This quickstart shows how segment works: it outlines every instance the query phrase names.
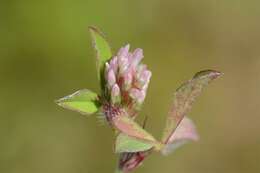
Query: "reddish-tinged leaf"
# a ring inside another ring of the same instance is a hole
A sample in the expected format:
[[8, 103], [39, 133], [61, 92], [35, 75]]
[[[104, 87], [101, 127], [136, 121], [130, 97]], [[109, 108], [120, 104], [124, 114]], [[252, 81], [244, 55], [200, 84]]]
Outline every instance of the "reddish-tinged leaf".
[[138, 124], [132, 119], [130, 118], [126, 115], [121, 115], [114, 117], [112, 120], [113, 125], [121, 132], [122, 132], [128, 135], [129, 136], [142, 140], [152, 142], [156, 142], [155, 138], [149, 133], [145, 130]]
[[179, 87], [176, 91], [174, 95], [173, 102], [171, 109], [167, 118], [166, 127], [164, 131], [163, 137], [162, 139], [163, 143], [167, 144], [168, 143], [170, 138], [174, 132], [176, 128], [183, 118], [190, 110], [194, 101], [201, 93], [203, 88], [208, 85], [211, 81], [215, 79], [221, 75], [221, 73], [216, 71], [210, 70], [207, 70], [196, 73], [192, 79], [186, 82]]
[[170, 137], [168, 142], [162, 150], [162, 154], [166, 155], [173, 151], [177, 148], [186, 143], [189, 141], [196, 141], [200, 138], [199, 137], [194, 124], [190, 118], [184, 117], [180, 123], [179, 124], [174, 133]]

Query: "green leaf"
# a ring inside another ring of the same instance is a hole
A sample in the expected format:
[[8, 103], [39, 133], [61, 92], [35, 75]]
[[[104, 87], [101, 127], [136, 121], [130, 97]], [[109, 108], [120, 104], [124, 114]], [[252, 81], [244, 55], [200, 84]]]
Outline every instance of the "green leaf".
[[116, 139], [115, 150], [116, 153], [129, 152], [134, 152], [145, 151], [151, 149], [154, 145], [154, 143], [149, 142], [134, 138], [122, 133], [120, 133], [117, 137]]
[[97, 61], [98, 77], [101, 81], [102, 80], [105, 66], [105, 64], [112, 56], [111, 48], [110, 47], [108, 43], [104, 37], [104, 35], [96, 28], [92, 26], [90, 26], [89, 29], [90, 32], [92, 37], [93, 44], [97, 54]]
[[166, 144], [168, 143], [170, 138], [179, 124], [183, 118], [190, 110], [194, 101], [201, 93], [203, 88], [208, 85], [211, 81], [215, 79], [221, 75], [221, 73], [216, 71], [210, 70], [207, 70], [196, 73], [192, 79], [186, 82], [179, 87], [176, 91], [174, 95], [173, 102], [170, 112], [167, 118], [166, 125], [163, 136], [162, 141]]
[[186, 143], [190, 141], [198, 141], [199, 137], [198, 132], [197, 134], [196, 128], [194, 124], [191, 119], [190, 119], [185, 116], [179, 124], [175, 131], [174, 132], [170, 137], [168, 142], [165, 146], [161, 151], [161, 152], [163, 155], [167, 155], [174, 151], [181, 146]]
[[57, 104], [67, 109], [68, 109], [79, 112], [83, 114], [88, 114], [86, 115], [92, 114], [97, 112], [100, 106], [97, 94], [89, 90], [85, 89], [81, 90], [80, 90], [70, 95], [60, 99], [56, 101]]

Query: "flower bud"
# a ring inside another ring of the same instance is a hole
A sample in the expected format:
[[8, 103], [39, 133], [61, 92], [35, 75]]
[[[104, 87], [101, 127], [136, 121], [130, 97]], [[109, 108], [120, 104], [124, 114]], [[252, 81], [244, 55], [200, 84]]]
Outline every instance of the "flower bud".
[[111, 69], [108, 69], [107, 77], [107, 81], [110, 88], [111, 87], [116, 83], [116, 77], [114, 72], [113, 69], [109, 68]]
[[121, 48], [118, 53], [119, 54], [117, 54], [119, 58], [123, 57], [127, 57], [129, 50], [130, 46], [128, 43], [126, 46]]
[[141, 75], [140, 81], [141, 80], [143, 84], [142, 89], [146, 91], [147, 88], [149, 84], [150, 80], [150, 79], [152, 75], [151, 71], [147, 70], [145, 70]]
[[149, 70], [145, 70], [139, 75], [139, 79], [138, 77], [135, 83], [135, 87], [136, 86], [140, 89], [145, 89], [145, 86], [149, 84], [150, 79], [151, 75], [151, 72]]
[[112, 68], [115, 73], [118, 71], [118, 58], [116, 55], [115, 58], [114, 56], [110, 62], [110, 68]]
[[128, 58], [126, 57], [121, 57], [118, 59], [119, 73], [121, 75], [123, 75], [127, 70], [129, 65]]
[[120, 90], [119, 86], [116, 84], [114, 84], [111, 91], [111, 100], [113, 104], [115, 104], [120, 103], [121, 99]]
[[138, 49], [140, 48], [134, 50], [136, 51], [133, 52], [132, 59], [132, 65], [134, 68], [140, 63], [143, 58], [143, 53], [142, 49]]
[[141, 90], [134, 88], [132, 88], [129, 93], [130, 97], [134, 100], [133, 101], [139, 104], [142, 104], [144, 100], [145, 96], [145, 92]]
[[128, 72], [125, 73], [123, 77], [124, 81], [123, 79], [123, 87], [124, 91], [126, 91], [130, 89], [132, 85], [133, 75], [132, 77], [132, 73], [129, 69]]
[[107, 61], [105, 64], [105, 74], [107, 74], [110, 68], [110, 65]]
[[119, 50], [116, 56], [114, 56], [107, 64], [106, 62], [105, 76], [107, 87], [107, 91], [111, 96], [106, 98], [112, 104], [118, 104], [122, 103], [122, 106], [129, 106], [128, 108], [133, 112], [137, 111], [140, 107], [144, 101], [146, 95], [146, 91], [148, 87], [151, 75], [151, 72], [147, 69], [146, 65], [142, 64], [141, 62], [143, 58], [143, 53], [142, 49], [135, 49], [133, 53], [129, 52], [130, 45], [126, 45]]
[[147, 66], [143, 64], [141, 64], [137, 66], [135, 74], [135, 78], [138, 79], [140, 78], [142, 73], [143, 73], [143, 71], [147, 70]]

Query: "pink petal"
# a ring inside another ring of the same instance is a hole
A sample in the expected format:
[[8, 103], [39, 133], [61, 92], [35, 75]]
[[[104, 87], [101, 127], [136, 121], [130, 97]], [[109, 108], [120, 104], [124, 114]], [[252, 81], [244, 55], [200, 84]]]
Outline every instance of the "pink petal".
[[117, 73], [118, 67], [118, 58], [116, 55], [115, 58], [114, 56], [110, 62], [110, 68], [112, 68], [115, 73]]
[[137, 50], [136, 48], [134, 52], [133, 53], [133, 58], [132, 56], [133, 61], [132, 59], [132, 65], [135, 67], [140, 63], [144, 56], [143, 55], [143, 50], [139, 48]]
[[141, 88], [145, 90], [147, 89], [149, 83], [152, 73], [148, 70], [144, 70], [141, 74], [139, 80], [138, 78], [138, 82], [140, 86], [140, 88]]
[[116, 77], [114, 72], [113, 69], [110, 68], [107, 73], [107, 81], [110, 87], [112, 87], [116, 82]]
[[114, 84], [112, 88], [111, 95], [111, 100], [113, 104], [120, 103], [121, 99], [120, 90], [119, 86], [116, 84]]
[[131, 70], [129, 70], [124, 74], [124, 78], [123, 87], [125, 91], [126, 91], [131, 88], [132, 84], [133, 77], [132, 74]]
[[162, 151], [162, 154], [167, 155], [175, 150], [184, 144], [190, 141], [195, 141], [199, 140], [199, 136], [193, 123], [189, 118], [185, 117], [184, 117], [174, 132], [170, 138], [168, 142]]
[[185, 116], [178, 126], [173, 134], [170, 138], [169, 142], [173, 142], [179, 140], [184, 140], [182, 139], [197, 141], [199, 138], [198, 134], [196, 130], [196, 128], [194, 124], [191, 119], [190, 119]]
[[138, 89], [134, 88], [132, 88], [129, 93], [130, 97], [138, 103], [142, 103], [144, 100], [145, 96], [145, 92], [142, 91]]
[[120, 48], [120, 50], [119, 50], [117, 55], [118, 55], [119, 58], [123, 57], [127, 57], [129, 51], [130, 45], [128, 44], [124, 47]]

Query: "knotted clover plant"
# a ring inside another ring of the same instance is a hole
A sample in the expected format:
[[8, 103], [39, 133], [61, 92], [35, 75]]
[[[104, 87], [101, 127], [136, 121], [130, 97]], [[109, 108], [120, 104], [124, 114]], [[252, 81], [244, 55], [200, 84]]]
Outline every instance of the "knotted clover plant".
[[103, 34], [96, 27], [89, 27], [97, 57], [97, 71], [101, 89], [99, 94], [87, 89], [80, 90], [70, 95], [56, 101], [59, 106], [84, 114], [89, 115], [97, 113], [103, 116], [107, 123], [115, 132], [115, 147], [114, 151], [119, 155], [119, 161], [116, 169], [116, 173], [127, 173], [137, 168], [143, 161], [143, 160], [153, 152], [160, 152], [166, 156], [180, 146], [190, 141], [197, 141], [199, 137], [194, 124], [187, 116], [195, 99], [199, 96], [205, 86], [206, 86], [213, 80], [220, 76], [220, 72], [212, 70], [206, 70], [196, 73], [193, 78], [181, 85], [175, 92], [173, 96], [173, 102], [167, 118], [165, 129], [161, 140], [157, 140], [139, 124], [135, 120], [139, 113], [146, 96], [147, 91], [152, 73], [148, 69], [146, 65], [142, 63], [143, 56], [143, 52], [140, 48], [130, 51], [130, 45], [123, 46], [116, 54], [113, 54], [108, 43], [105, 39]]

